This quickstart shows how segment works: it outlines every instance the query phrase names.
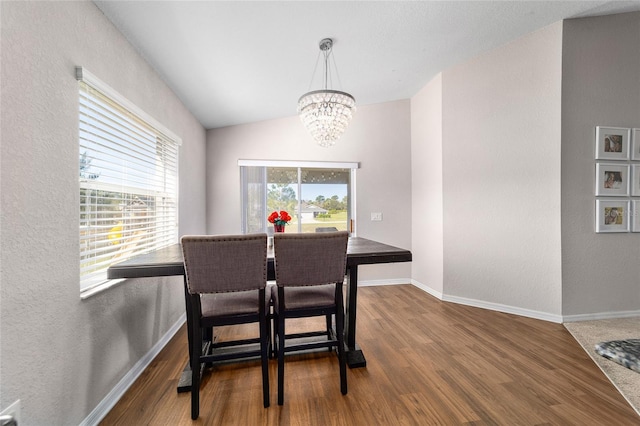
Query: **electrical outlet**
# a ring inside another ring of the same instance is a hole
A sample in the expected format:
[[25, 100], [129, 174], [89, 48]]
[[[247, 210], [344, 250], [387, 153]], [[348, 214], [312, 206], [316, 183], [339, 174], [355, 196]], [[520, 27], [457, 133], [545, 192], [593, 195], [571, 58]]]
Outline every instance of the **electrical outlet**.
[[381, 212], [372, 212], [371, 215], [371, 221], [381, 221], [383, 220], [383, 216]]
[[11, 416], [15, 422], [16, 425], [21, 425], [20, 416], [20, 400], [17, 400], [12, 404], [1, 412], [0, 415], [0, 419], [4, 416]]

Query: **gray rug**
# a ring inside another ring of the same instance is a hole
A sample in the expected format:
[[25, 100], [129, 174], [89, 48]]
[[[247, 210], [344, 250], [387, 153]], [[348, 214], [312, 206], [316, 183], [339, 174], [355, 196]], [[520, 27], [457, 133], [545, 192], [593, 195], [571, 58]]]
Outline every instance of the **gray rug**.
[[616, 340], [603, 342], [596, 344], [595, 349], [596, 353], [625, 367], [635, 371], [640, 372], [640, 339], [627, 339], [623, 340]]
[[602, 342], [620, 340], [640, 338], [640, 316], [631, 318], [612, 319], [566, 323], [563, 325], [567, 329], [605, 374], [640, 416], [640, 374], [600, 355], [596, 351], [596, 345]]

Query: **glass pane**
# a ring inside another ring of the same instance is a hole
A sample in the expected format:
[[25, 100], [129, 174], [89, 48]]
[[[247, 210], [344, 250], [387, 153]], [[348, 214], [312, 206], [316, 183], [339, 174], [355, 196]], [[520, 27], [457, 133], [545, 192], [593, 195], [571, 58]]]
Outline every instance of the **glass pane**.
[[80, 98], [79, 113], [80, 253], [80, 289], [87, 289], [106, 279], [106, 270], [110, 264], [124, 260], [134, 255], [177, 242], [178, 232], [177, 226], [178, 148], [177, 144], [160, 133], [154, 128], [113, 101], [106, 95], [81, 82], [79, 92]]
[[243, 193], [243, 216], [243, 229], [244, 233], [252, 233], [265, 232], [265, 219], [266, 215], [265, 196], [265, 167], [242, 167]]
[[107, 266], [153, 248], [172, 243], [174, 239], [172, 230], [175, 220], [175, 207], [166, 203], [166, 197], [108, 191], [80, 187], [80, 243], [81, 247], [80, 260], [81, 279], [88, 284], [93, 284], [107, 277], [104, 273]]
[[[298, 232], [298, 225], [299, 221], [296, 213], [298, 201], [297, 195], [298, 185], [298, 168], [267, 168], [267, 216], [274, 211], [287, 211], [292, 218], [288, 225], [292, 232]], [[267, 227], [273, 225], [267, 222]]]
[[342, 231], [349, 230], [349, 197], [350, 169], [320, 169], [301, 169], [301, 203], [300, 207], [301, 227], [301, 232], [315, 232], [335, 228]]

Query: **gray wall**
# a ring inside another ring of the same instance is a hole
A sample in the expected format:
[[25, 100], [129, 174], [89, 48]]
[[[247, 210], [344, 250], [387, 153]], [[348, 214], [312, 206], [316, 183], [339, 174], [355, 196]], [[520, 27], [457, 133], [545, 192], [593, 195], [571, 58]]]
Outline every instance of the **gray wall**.
[[82, 422], [123, 377], [184, 314], [184, 298], [181, 278], [131, 280], [85, 301], [80, 299], [79, 284], [78, 85], [74, 75], [74, 67], [81, 64], [182, 138], [184, 144], [180, 150], [180, 234], [205, 231], [205, 131], [171, 91], [91, 2], [3, 2], [1, 8], [1, 186], [0, 311], [1, 359], [0, 407], [4, 408], [20, 398], [22, 425], [76, 425]]
[[449, 298], [469, 303], [494, 304], [498, 309], [508, 311], [513, 307], [519, 312], [558, 320], [561, 313], [560, 157], [561, 53], [562, 23], [556, 23], [443, 72], [443, 123], [444, 217], [444, 289]]
[[[640, 128], [640, 13], [629, 14], [570, 20], [554, 24], [444, 71], [412, 98], [412, 176], [414, 283], [435, 295], [451, 301], [555, 321], [636, 315], [640, 312], [640, 234], [595, 234], [594, 129], [598, 125]], [[429, 203], [433, 211], [420, 221], [415, 214]], [[437, 209], [443, 203], [440, 227]], [[438, 266], [442, 260], [444, 267], [440, 276]], [[426, 232], [431, 238], [416, 238]], [[437, 246], [442, 239], [442, 254]]]
[[[211, 130], [207, 131], [207, 230], [211, 233], [240, 232], [240, 200], [238, 159], [321, 161], [343, 161], [360, 162], [360, 168], [357, 172], [356, 225], [358, 236], [372, 239], [403, 248], [411, 248], [411, 220], [410, 119], [410, 100], [404, 100], [359, 107], [350, 126], [340, 140], [332, 148], [322, 148], [316, 144], [296, 116]], [[388, 283], [390, 279], [397, 279], [408, 284], [411, 272], [411, 263], [382, 265], [364, 265], [359, 270], [361, 280], [381, 280]], [[383, 222], [374, 222], [370, 220], [370, 212], [383, 212]]]
[[562, 184], [563, 314], [577, 316], [595, 313], [616, 313], [640, 310], [640, 233], [612, 234], [594, 234], [595, 215], [594, 130], [596, 126], [640, 127], [640, 12], [605, 17], [570, 20], [564, 22], [562, 80]]

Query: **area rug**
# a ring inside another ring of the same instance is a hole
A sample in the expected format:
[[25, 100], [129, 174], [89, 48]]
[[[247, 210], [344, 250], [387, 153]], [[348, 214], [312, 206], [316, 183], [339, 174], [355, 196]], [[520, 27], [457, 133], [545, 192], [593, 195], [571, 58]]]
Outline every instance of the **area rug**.
[[596, 344], [595, 349], [598, 354], [625, 367], [635, 371], [640, 372], [640, 339], [625, 339], [621, 340], [607, 341]]
[[617, 340], [636, 339], [640, 338], [640, 317], [624, 318], [574, 322], [563, 324], [566, 328], [583, 348], [640, 416], [640, 373], [618, 364], [598, 354], [595, 348], [598, 343]]

